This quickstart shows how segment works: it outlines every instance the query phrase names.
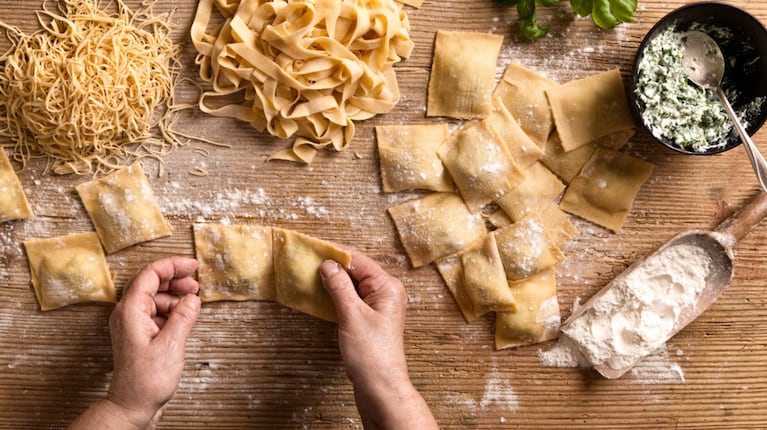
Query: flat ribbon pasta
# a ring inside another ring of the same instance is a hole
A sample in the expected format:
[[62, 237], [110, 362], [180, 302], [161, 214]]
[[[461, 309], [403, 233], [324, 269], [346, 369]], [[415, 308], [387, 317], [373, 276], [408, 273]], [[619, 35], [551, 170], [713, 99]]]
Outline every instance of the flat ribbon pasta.
[[[390, 111], [401, 97], [392, 65], [411, 54], [413, 44], [409, 36], [409, 21], [401, 6], [391, 0], [310, 0], [306, 1], [224, 0], [201, 0], [190, 32], [198, 54], [196, 59], [202, 79], [212, 84], [212, 89], [203, 92], [199, 100], [200, 109], [210, 115], [229, 117], [248, 122], [257, 129], [280, 138], [296, 137], [291, 148], [273, 154], [270, 158], [309, 163], [319, 149], [330, 146], [339, 151], [348, 147], [355, 133], [354, 120], [362, 120]], [[207, 32], [214, 4], [225, 19], [224, 23], [212, 33]], [[240, 96], [240, 102], [232, 102], [232, 96]]]

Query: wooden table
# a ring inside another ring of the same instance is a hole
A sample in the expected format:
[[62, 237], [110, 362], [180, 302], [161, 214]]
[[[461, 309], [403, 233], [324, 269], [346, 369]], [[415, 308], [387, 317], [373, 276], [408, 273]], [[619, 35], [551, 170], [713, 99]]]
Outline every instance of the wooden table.
[[[172, 255], [193, 255], [191, 225], [195, 222], [255, 223], [278, 226], [351, 245], [373, 256], [406, 284], [409, 298], [406, 344], [411, 376], [443, 428], [767, 428], [767, 298], [764, 262], [767, 257], [767, 226], [758, 227], [736, 247], [735, 276], [728, 291], [703, 316], [669, 342], [667, 352], [619, 380], [607, 381], [591, 370], [542, 367], [536, 354], [544, 345], [494, 351], [492, 316], [467, 325], [433, 265], [412, 270], [385, 209], [418, 194], [383, 194], [381, 188], [373, 130], [376, 124], [425, 123], [425, 99], [435, 31], [441, 29], [492, 32], [505, 36], [496, 76], [513, 60], [562, 83], [619, 66], [626, 78], [639, 42], [652, 24], [683, 1], [641, 1], [634, 22], [606, 32], [595, 28], [590, 19], [573, 18], [565, 3], [539, 11], [539, 21], [552, 24], [551, 36], [531, 44], [516, 32], [516, 11], [495, 6], [491, 0], [427, 1], [420, 10], [408, 9], [416, 47], [411, 57], [396, 68], [404, 97], [391, 113], [360, 123], [353, 147], [342, 153], [323, 152], [309, 167], [264, 160], [285, 143], [256, 132], [247, 125], [198, 113], [181, 121], [179, 130], [233, 144], [229, 150], [192, 142], [168, 155], [162, 177], [155, 162], [144, 163], [162, 207], [175, 230], [173, 236], [143, 244], [107, 257], [119, 289], [138, 268], [157, 258]], [[167, 408], [160, 428], [361, 428], [360, 420], [337, 347], [335, 326], [269, 302], [218, 303], [206, 305], [188, 343], [186, 366], [178, 392]], [[41, 313], [31, 286], [22, 240], [93, 230], [73, 186], [90, 178], [44, 174], [44, 161], [36, 160], [19, 174], [37, 217], [0, 226], [0, 428], [62, 428], [106, 391], [111, 377], [111, 351], [107, 322], [112, 306], [87, 304]], [[573, 219], [581, 233], [564, 249], [569, 258], [559, 268], [559, 298], [564, 318], [576, 298], [586, 299], [631, 262], [681, 230], [713, 227], [755, 192], [757, 184], [742, 149], [711, 157], [682, 156], [663, 149], [641, 132], [623, 149], [658, 166], [642, 190], [623, 229], [616, 235], [582, 220]], [[196, 5], [195, 1], [172, 1], [176, 40], [184, 43], [185, 76], [195, 77], [194, 52], [187, 34]], [[39, 1], [0, 0], [3, 21], [34, 31]], [[767, 23], [767, 4], [754, 0], [734, 2]], [[761, 131], [753, 140], [767, 153], [767, 132]], [[210, 172], [205, 178], [188, 174], [197, 166]], [[172, 2], [159, 2], [157, 11], [168, 10]], [[181, 97], [193, 101], [194, 94], [184, 89]]]

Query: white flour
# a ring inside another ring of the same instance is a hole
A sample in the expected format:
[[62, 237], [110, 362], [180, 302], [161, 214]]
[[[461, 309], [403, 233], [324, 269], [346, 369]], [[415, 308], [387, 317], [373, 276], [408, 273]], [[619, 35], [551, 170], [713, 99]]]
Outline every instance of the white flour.
[[564, 338], [551, 350], [539, 353], [539, 357], [544, 365], [563, 367], [606, 365], [614, 369], [620, 369], [634, 364], [640, 359], [661, 348], [674, 329], [682, 312], [695, 304], [697, 297], [706, 286], [706, 279], [711, 271], [712, 262], [708, 254], [699, 247], [690, 245], [677, 245], [665, 249], [648, 259], [635, 270], [619, 281], [605, 294], [594, 302], [592, 308], [563, 328]]

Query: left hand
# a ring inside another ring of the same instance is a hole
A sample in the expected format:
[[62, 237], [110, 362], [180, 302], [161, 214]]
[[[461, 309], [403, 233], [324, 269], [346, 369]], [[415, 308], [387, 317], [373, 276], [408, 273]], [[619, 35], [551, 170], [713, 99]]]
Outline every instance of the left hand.
[[126, 288], [120, 301], [116, 306], [110, 318], [110, 328], [112, 341], [114, 368], [113, 378], [105, 400], [119, 407], [127, 418], [135, 424], [146, 426], [170, 399], [178, 387], [183, 370], [186, 341], [200, 312], [201, 303], [197, 294], [199, 287], [197, 281], [190, 276], [197, 269], [197, 261], [190, 258], [172, 257], [153, 262], [138, 272]]

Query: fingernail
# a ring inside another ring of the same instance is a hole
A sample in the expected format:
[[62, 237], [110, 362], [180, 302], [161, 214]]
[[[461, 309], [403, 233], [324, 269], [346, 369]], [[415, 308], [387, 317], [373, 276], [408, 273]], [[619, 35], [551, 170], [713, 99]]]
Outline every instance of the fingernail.
[[339, 272], [340, 268], [339, 264], [332, 260], [325, 260], [321, 265], [320, 270], [320, 274], [322, 278], [326, 279], [334, 275]]

